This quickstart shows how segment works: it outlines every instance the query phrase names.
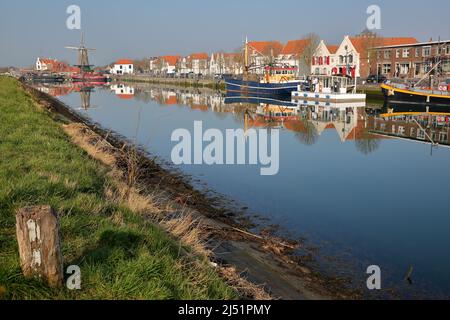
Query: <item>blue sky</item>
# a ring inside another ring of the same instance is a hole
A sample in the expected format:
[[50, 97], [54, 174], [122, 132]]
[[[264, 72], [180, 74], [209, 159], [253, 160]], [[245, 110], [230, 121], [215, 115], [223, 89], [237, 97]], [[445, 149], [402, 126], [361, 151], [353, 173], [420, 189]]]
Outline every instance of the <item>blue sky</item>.
[[424, 41], [434, 38], [450, 39], [450, 0], [419, 1], [415, 0], [343, 0], [339, 1], [325, 0], [318, 1], [284, 0], [132, 0], [125, 1], [105, 0], [41, 0], [37, 1], [21, 0], [8, 1], [0, 0], [0, 66], [28, 66], [33, 65], [37, 56], [47, 56], [75, 63], [76, 54], [63, 47], [79, 43], [80, 31], [67, 29], [65, 23], [68, 16], [65, 9], [72, 4], [80, 5], [82, 12], [82, 29], [86, 34], [87, 45], [98, 49], [91, 57], [91, 62], [97, 65], [106, 64], [118, 58], [137, 58], [167, 54], [186, 54], [202, 51], [210, 53], [220, 50], [232, 51], [239, 47], [247, 34], [250, 40], [276, 40], [285, 41], [298, 38], [313, 31], [330, 43], [339, 43], [344, 35], [358, 33], [365, 28], [367, 17], [366, 10], [369, 5], [376, 4], [381, 7], [382, 28], [379, 33], [386, 36], [412, 36]]

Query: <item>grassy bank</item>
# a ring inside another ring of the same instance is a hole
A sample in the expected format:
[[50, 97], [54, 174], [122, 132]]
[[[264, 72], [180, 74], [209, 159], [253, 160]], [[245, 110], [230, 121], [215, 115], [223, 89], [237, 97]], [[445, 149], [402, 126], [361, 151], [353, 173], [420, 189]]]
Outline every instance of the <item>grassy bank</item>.
[[[0, 77], [0, 299], [230, 299], [235, 297], [234, 291], [223, 282], [206, 260], [192, 258], [181, 254], [180, 244], [168, 237], [164, 232], [124, 206], [111, 201], [105, 196], [105, 187], [110, 183], [107, 168], [92, 159], [83, 151], [72, 143], [60, 126], [45, 112], [39, 109], [14, 79]], [[49, 204], [60, 213], [62, 246], [65, 265], [79, 265], [82, 273], [82, 290], [50, 289], [42, 281], [25, 279], [21, 275], [15, 231], [15, 210], [23, 206]]]

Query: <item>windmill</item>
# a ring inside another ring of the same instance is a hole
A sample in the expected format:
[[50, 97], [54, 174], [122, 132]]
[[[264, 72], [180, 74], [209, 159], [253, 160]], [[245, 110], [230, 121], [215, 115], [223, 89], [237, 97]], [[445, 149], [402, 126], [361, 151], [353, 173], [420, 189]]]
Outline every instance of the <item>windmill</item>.
[[74, 66], [80, 68], [81, 72], [91, 72], [92, 70], [92, 65], [89, 64], [89, 60], [88, 53], [89, 51], [93, 51], [97, 50], [95, 49], [86, 48], [84, 44], [84, 33], [82, 33], [81, 36], [81, 43], [79, 47], [71, 46], [64, 47], [67, 49], [76, 50], [78, 51], [78, 64]]

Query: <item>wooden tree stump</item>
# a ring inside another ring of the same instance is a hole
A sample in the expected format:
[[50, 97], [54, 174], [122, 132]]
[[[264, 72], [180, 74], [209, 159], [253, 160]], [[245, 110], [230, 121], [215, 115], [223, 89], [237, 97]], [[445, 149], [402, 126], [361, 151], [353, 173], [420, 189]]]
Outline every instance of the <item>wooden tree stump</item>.
[[36, 206], [34, 207], [26, 207], [18, 210], [16, 217], [16, 227], [22, 271], [25, 277], [37, 277], [46, 280], [49, 285], [53, 287], [59, 287], [63, 285], [63, 262], [61, 252], [59, 234], [59, 220], [56, 212], [49, 206]]

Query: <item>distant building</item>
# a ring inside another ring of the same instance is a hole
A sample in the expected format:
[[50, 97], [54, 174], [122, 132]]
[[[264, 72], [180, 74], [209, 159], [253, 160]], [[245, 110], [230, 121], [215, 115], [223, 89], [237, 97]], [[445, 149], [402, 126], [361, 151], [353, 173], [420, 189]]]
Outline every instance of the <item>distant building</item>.
[[243, 72], [242, 59], [242, 54], [238, 53], [222, 53], [220, 52], [212, 54], [209, 63], [209, 73], [212, 75], [222, 75], [226, 74], [231, 75], [236, 75], [244, 73]]
[[207, 53], [195, 53], [185, 57], [181, 58], [178, 62], [177, 69], [180, 74], [186, 75], [192, 73], [197, 75], [202, 74], [204, 75], [209, 74], [209, 57]]
[[178, 62], [180, 61], [181, 57], [179, 56], [165, 56], [160, 58], [158, 62], [159, 62], [160, 74], [170, 75], [174, 75], [176, 73], [177, 69]]
[[249, 52], [249, 62], [250, 66], [254, 73], [260, 74], [264, 74], [264, 66], [269, 63], [274, 62], [276, 58], [280, 55], [283, 49], [283, 45], [277, 41], [262, 41], [258, 42], [248, 42]]
[[310, 58], [306, 52], [310, 47], [311, 43], [311, 39], [302, 39], [300, 40], [289, 40], [283, 48], [281, 52], [278, 56], [278, 61], [284, 64], [296, 67], [298, 68], [297, 75], [309, 75], [310, 71]]
[[434, 66], [437, 56], [443, 61], [439, 67], [442, 73], [450, 77], [450, 40], [445, 41], [413, 42], [404, 44], [379, 46], [374, 49], [376, 53], [376, 62], [372, 67], [372, 73], [386, 76], [389, 79], [396, 78], [411, 79], [424, 77]]
[[64, 73], [68, 74], [79, 73], [79, 68], [73, 67], [72, 67], [68, 64], [67, 63], [56, 60], [57, 59], [43, 58], [39, 57], [37, 59], [35, 67], [36, 71], [45, 72], [43, 71], [54, 73]]
[[120, 75], [129, 74], [133, 74], [134, 72], [134, 67], [133, 62], [132, 60], [124, 59], [120, 59], [122, 60], [118, 60], [110, 70], [111, 74]]

